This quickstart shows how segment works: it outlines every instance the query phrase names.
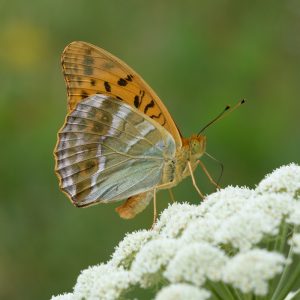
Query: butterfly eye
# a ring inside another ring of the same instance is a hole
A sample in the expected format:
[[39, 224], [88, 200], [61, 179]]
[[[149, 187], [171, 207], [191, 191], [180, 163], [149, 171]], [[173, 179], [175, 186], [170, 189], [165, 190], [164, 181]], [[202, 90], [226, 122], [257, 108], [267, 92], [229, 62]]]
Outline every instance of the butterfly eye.
[[191, 154], [196, 156], [198, 157], [202, 156], [205, 151], [206, 143], [206, 137], [201, 135], [194, 138], [193, 137], [190, 141], [190, 150]]
[[198, 153], [200, 151], [201, 147], [201, 145], [199, 141], [195, 139], [192, 139], [190, 145], [191, 153], [194, 154]]

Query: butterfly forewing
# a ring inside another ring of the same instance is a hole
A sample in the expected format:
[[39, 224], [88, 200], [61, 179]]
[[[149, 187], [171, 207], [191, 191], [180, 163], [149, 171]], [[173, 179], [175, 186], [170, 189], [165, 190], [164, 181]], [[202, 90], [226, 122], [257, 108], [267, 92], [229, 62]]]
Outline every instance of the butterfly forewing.
[[62, 63], [65, 80], [67, 85], [69, 110], [72, 111], [79, 102], [91, 95], [96, 94], [107, 94], [136, 108], [142, 113], [148, 116], [169, 131], [173, 137], [177, 146], [181, 146], [181, 136], [172, 118], [162, 102], [152, 89], [149, 87], [139, 75], [123, 62], [106, 51], [93, 45], [83, 42], [73, 42], [66, 47], [62, 56]]
[[174, 156], [176, 145], [172, 136], [161, 126], [135, 108], [110, 96], [104, 95], [93, 95], [79, 102], [67, 116], [65, 123], [59, 133], [59, 137], [55, 152], [56, 158], [56, 171], [60, 180], [60, 185], [63, 190], [77, 206], [84, 206], [99, 202], [109, 202], [126, 198], [152, 189], [160, 183], [165, 159]]

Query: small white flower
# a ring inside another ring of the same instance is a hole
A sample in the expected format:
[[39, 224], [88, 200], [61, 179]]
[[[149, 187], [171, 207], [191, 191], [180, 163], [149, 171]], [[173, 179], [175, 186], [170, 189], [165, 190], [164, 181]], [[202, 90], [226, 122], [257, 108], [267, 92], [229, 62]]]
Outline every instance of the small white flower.
[[203, 202], [200, 207], [200, 211], [206, 215], [212, 215], [216, 218], [220, 220], [225, 220], [229, 217], [233, 215], [241, 209], [247, 203], [248, 199], [255, 195], [254, 191], [248, 188], [244, 187], [235, 187], [229, 186], [212, 194], [207, 196]]
[[126, 268], [130, 266], [135, 257], [136, 254], [145, 243], [154, 238], [156, 234], [155, 233], [154, 231], [145, 230], [141, 230], [141, 231], [134, 232], [126, 235], [125, 237], [119, 244], [115, 249], [115, 251], [112, 256], [111, 260], [109, 263], [118, 267], [118, 266], [122, 266]]
[[205, 300], [209, 298], [210, 297], [210, 293], [206, 290], [197, 288], [197, 287], [187, 284], [181, 283], [183, 284], [172, 284], [163, 288], [156, 296], [155, 300]]
[[222, 268], [226, 262], [227, 258], [224, 252], [216, 247], [211, 245], [207, 243], [198, 243], [194, 244], [191, 244], [184, 247], [179, 250], [174, 258], [170, 262], [164, 274], [166, 278], [170, 281], [174, 283], [183, 281], [190, 282], [198, 286], [202, 286], [207, 278], [214, 281], [218, 281], [221, 277], [222, 272]]
[[186, 203], [174, 203], [170, 205], [164, 210], [154, 228], [154, 230], [159, 232], [160, 237], [167, 238], [175, 238], [179, 236], [189, 223], [192, 220], [199, 217], [200, 213], [199, 212], [199, 206], [193, 205]]
[[300, 200], [294, 200], [291, 206], [291, 209], [288, 217], [286, 221], [288, 222], [286, 223], [292, 224], [298, 226], [300, 225]]
[[136, 280], [134, 276], [130, 272], [120, 268], [113, 267], [109, 265], [102, 264], [100, 265], [91, 267], [83, 271], [78, 278], [77, 282], [74, 288], [74, 294], [76, 297], [76, 299], [94, 299], [111, 300], [118, 299], [122, 293], [124, 293], [130, 286], [135, 284]]
[[196, 242], [207, 242], [212, 244], [216, 244], [215, 239], [215, 234], [216, 232], [220, 227], [222, 223], [220, 219], [215, 218], [213, 215], [206, 215], [202, 217], [201, 217], [196, 220], [191, 221], [184, 232], [183, 232], [181, 237], [180, 240], [181, 240], [183, 244], [188, 244]]
[[223, 278], [224, 282], [232, 284], [234, 287], [239, 288], [242, 292], [247, 293], [252, 292], [256, 295], [265, 295], [268, 291], [268, 280], [273, 278], [282, 271], [286, 263], [286, 259], [281, 254], [261, 249], [254, 249], [243, 253], [239, 253], [230, 260], [227, 263], [223, 270]]
[[215, 237], [219, 244], [229, 244], [235, 248], [239, 249], [243, 251], [250, 249], [254, 245], [262, 240], [265, 234], [274, 234], [278, 233], [278, 224], [274, 224], [273, 220], [268, 215], [265, 219], [263, 214], [259, 212], [255, 214], [250, 214], [244, 211], [229, 219], [216, 233]]
[[265, 193], [261, 195], [257, 195], [253, 200], [253, 205], [255, 208], [260, 210], [264, 212], [264, 214], [269, 215], [274, 219], [281, 219], [289, 214], [290, 214], [293, 209], [293, 205], [295, 201], [290, 195], [285, 193], [281, 194], [280, 194]]
[[280, 167], [264, 178], [257, 187], [255, 191], [262, 193], [267, 192], [284, 193], [288, 193], [292, 196], [296, 198], [300, 198], [300, 166], [293, 163], [289, 165]]
[[296, 254], [300, 254], [300, 233], [295, 233], [297, 234], [294, 234], [290, 241], [289, 240], [289, 244], [293, 247], [293, 252]]
[[169, 262], [178, 250], [180, 244], [178, 240], [172, 239], [157, 239], [149, 242], [141, 248], [140, 252], [137, 254], [132, 266], [131, 270], [139, 280], [142, 287], [146, 287], [150, 286], [161, 279], [161, 272]]
[[215, 238], [218, 243], [229, 244], [236, 248], [243, 250], [249, 249], [254, 245], [261, 241], [264, 237], [278, 234], [280, 225], [283, 218], [289, 212], [293, 200], [288, 196], [279, 194], [264, 194], [250, 198], [240, 211], [223, 222], [223, 224], [215, 234]]
[[219, 242], [215, 235], [217, 234], [218, 230], [222, 228], [227, 220], [231, 217], [236, 215], [246, 205], [248, 201], [255, 193], [251, 190], [247, 188], [242, 188], [229, 186], [208, 196], [197, 210], [199, 217], [191, 220], [182, 235], [182, 241], [186, 243], [205, 241], [216, 245]]
[[72, 300], [74, 299], [74, 295], [71, 293], [65, 293], [65, 294], [54, 296], [52, 296], [51, 300]]

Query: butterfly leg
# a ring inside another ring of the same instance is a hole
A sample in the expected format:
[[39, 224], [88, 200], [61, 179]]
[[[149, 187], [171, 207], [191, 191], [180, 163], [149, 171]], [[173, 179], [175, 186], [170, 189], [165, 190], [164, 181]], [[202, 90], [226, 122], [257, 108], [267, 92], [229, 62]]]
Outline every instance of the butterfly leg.
[[172, 202], [176, 202], [175, 199], [173, 192], [171, 188], [168, 189], [170, 197], [172, 201]]
[[190, 161], [188, 161], [188, 166], [192, 180], [193, 185], [198, 193], [203, 200], [204, 196], [203, 194], [198, 187], [195, 180], [192, 167]]
[[171, 190], [170, 185], [171, 187], [170, 183], [164, 183], [166, 184], [162, 184], [153, 189], [153, 211], [154, 209], [153, 218], [153, 222], [151, 228], [152, 229], [153, 229], [156, 223], [157, 219], [157, 213], [156, 198], [156, 194], [157, 190], [161, 189], [165, 189], [168, 188], [170, 195], [173, 201], [175, 202], [174, 196]]
[[206, 175], [210, 181], [215, 187], [219, 189], [221, 188], [214, 180], [211, 176], [203, 163], [203, 161], [202, 163], [199, 159], [197, 162], [197, 164], [199, 164]]
[[153, 224], [152, 222], [151, 230], [153, 229], [156, 223], [157, 219], [157, 213], [156, 198], [156, 188], [154, 188], [153, 193]]

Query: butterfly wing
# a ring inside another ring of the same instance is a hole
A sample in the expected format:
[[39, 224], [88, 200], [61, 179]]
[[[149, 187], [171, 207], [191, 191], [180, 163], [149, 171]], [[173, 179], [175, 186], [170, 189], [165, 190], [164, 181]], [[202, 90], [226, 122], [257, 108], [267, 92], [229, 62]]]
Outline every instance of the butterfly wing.
[[73, 110], [77, 104], [87, 97], [94, 94], [107, 94], [127, 103], [147, 115], [169, 131], [173, 137], [177, 146], [181, 146], [181, 135], [177, 127], [165, 106], [156, 94], [138, 74], [122, 61], [105, 50], [84, 42], [76, 41], [68, 45], [65, 49], [62, 55], [62, 61], [63, 71], [67, 87], [69, 111]]
[[175, 142], [172, 136], [161, 126], [135, 108], [110, 96], [104, 95], [93, 95], [79, 102], [67, 116], [64, 124], [58, 134], [58, 140], [55, 151], [56, 161], [56, 172], [60, 180], [60, 186], [76, 206], [85, 206], [100, 202], [105, 203], [125, 199], [132, 196], [152, 189], [160, 183], [165, 159], [174, 157], [176, 148]]

